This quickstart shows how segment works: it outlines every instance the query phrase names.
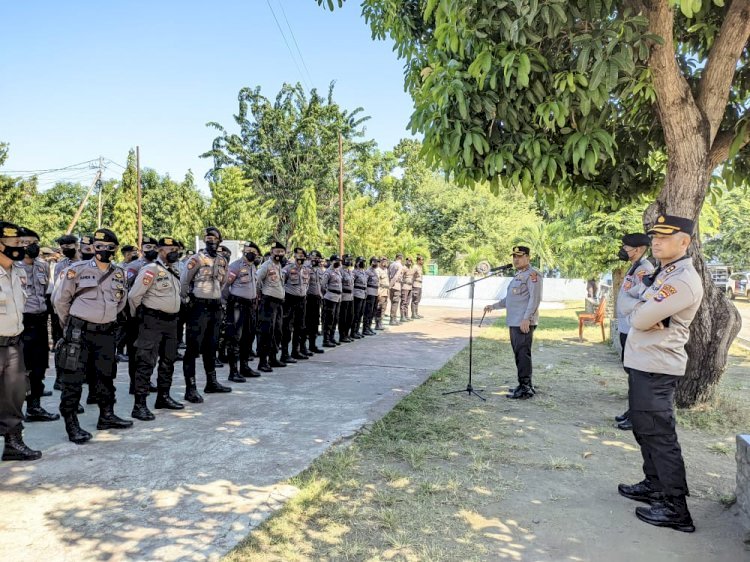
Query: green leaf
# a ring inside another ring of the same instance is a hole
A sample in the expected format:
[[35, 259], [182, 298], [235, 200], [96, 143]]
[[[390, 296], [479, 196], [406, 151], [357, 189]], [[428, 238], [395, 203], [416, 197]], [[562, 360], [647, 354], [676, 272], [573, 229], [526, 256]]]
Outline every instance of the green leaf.
[[686, 18], [691, 19], [693, 16], [692, 4], [692, 0], [680, 0], [680, 9], [683, 14]]
[[517, 78], [517, 82], [520, 87], [529, 87], [530, 60], [526, 53], [521, 53], [519, 59], [518, 73]]
[[747, 134], [748, 126], [748, 122], [744, 121], [740, 127], [730, 146], [729, 150], [728, 159], [733, 159], [738, 153], [744, 144]]
[[591, 75], [591, 79], [589, 82], [589, 90], [596, 90], [602, 82], [605, 77], [605, 73], [607, 69], [607, 65], [606, 61], [600, 59], [595, 62], [592, 71]]

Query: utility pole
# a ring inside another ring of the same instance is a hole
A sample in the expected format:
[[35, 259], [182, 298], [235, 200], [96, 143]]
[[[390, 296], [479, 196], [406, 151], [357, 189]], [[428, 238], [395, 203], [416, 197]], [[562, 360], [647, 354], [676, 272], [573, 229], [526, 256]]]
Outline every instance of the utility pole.
[[340, 131], [338, 136], [339, 148], [339, 256], [342, 257], [344, 252], [344, 211], [343, 188], [343, 140]]
[[[102, 199], [102, 189], [103, 185], [100, 180], [98, 192], [98, 203], [97, 226], [98, 229], [102, 227], [103, 200]], [[99, 162], [99, 177], [101, 180], [103, 169], [103, 160], [100, 155]]]
[[94, 188], [100, 180], [102, 173], [100, 169], [96, 175], [89, 188], [85, 196], [75, 214], [66, 231], [66, 234], [70, 234], [78, 221], [83, 210]]
[[136, 160], [137, 182], [137, 242], [138, 248], [142, 247], [143, 234], [142, 227], [142, 196], [141, 183], [140, 160], [139, 146], [136, 146]]

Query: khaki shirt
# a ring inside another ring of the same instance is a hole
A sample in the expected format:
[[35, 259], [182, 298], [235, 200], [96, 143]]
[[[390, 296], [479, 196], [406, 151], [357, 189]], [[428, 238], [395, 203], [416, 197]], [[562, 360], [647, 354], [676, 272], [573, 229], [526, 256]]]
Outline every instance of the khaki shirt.
[[642, 283], [643, 277], [652, 273], [654, 269], [653, 265], [645, 257], [634, 264], [632, 264], [624, 278], [617, 297], [616, 308], [616, 313], [618, 332], [626, 334], [630, 331], [629, 316], [638, 302], [640, 302], [640, 296], [645, 287]]
[[494, 304], [493, 309], [506, 309], [506, 325], [510, 327], [519, 327], [523, 320], [529, 320], [530, 324], [534, 326], [538, 324], [538, 309], [541, 302], [543, 279], [539, 271], [530, 266], [525, 269], [517, 272], [507, 289], [506, 297]]
[[402, 290], [411, 290], [413, 282], [414, 276], [414, 265], [408, 267], [404, 266], [403, 270], [402, 279]]
[[315, 296], [322, 298], [321, 284], [322, 280], [322, 273], [319, 267], [314, 267], [308, 262], [306, 261], [305, 268], [309, 269], [307, 294]]
[[24, 310], [25, 313], [36, 314], [47, 312], [46, 296], [48, 292], [49, 280], [49, 264], [38, 258], [31, 264], [21, 261], [16, 263], [25, 270], [27, 280], [26, 285], [27, 300]]
[[379, 266], [377, 268], [377, 274], [379, 279], [378, 292], [378, 297], [389, 297], [390, 283], [388, 270]]
[[401, 262], [395, 261], [388, 267], [388, 274], [390, 282], [389, 289], [401, 290], [401, 284], [405, 267]]
[[[105, 324], [115, 321], [119, 312], [123, 310], [127, 302], [126, 274], [122, 268], [111, 263], [108, 269], [103, 271], [97, 267], [95, 259], [73, 263], [68, 267], [53, 296], [53, 304], [60, 320], [61, 326], [65, 326], [70, 315], [92, 323]], [[111, 271], [113, 271], [101, 285], [98, 281]]]
[[8, 271], [0, 265], [0, 336], [11, 337], [20, 335], [24, 331], [23, 316], [26, 300], [26, 291], [27, 277], [24, 269], [15, 262]]
[[413, 265], [413, 288], [421, 288], [422, 284], [423, 274], [422, 267], [417, 264]]
[[285, 298], [285, 291], [282, 281], [281, 268], [280, 264], [268, 259], [258, 269], [256, 278], [258, 289], [262, 294], [282, 300]]
[[356, 268], [352, 273], [354, 282], [353, 295], [355, 299], [366, 299], [367, 280], [368, 274], [364, 269]]
[[227, 274], [227, 260], [222, 256], [211, 257], [202, 249], [187, 261], [185, 270], [181, 273], [181, 295], [184, 299], [190, 294], [197, 298], [221, 300], [222, 287]]
[[[699, 307], [703, 297], [703, 287], [701, 279], [694, 267], [692, 258], [688, 256], [661, 268], [652, 285], [644, 290], [629, 319], [631, 328], [626, 343], [624, 358], [624, 366], [644, 372], [684, 376], [688, 358], [684, 348], [689, 338], [689, 327]], [[669, 326], [658, 327], [659, 322]]]
[[181, 303], [181, 285], [178, 273], [157, 259], [157, 261], [144, 265], [140, 270], [133, 282], [128, 297], [131, 315], [135, 317], [137, 309], [141, 304], [147, 308], [171, 314], [179, 312]]
[[227, 277], [222, 292], [222, 296], [226, 300], [229, 295], [245, 299], [252, 300], [257, 298], [256, 271], [256, 267], [254, 263], [250, 263], [244, 257], [234, 261], [229, 265]]
[[352, 270], [342, 266], [341, 268], [342, 288], [342, 302], [348, 302], [353, 301], [354, 296], [353, 293], [354, 283], [354, 279]]
[[322, 277], [321, 289], [324, 294], [323, 299], [335, 302], [340, 302], [342, 298], [342, 280], [341, 267], [335, 269], [332, 264], [325, 272]]
[[[367, 296], [378, 296], [379, 292], [380, 276], [379, 278], [378, 270], [381, 269], [377, 266], [373, 267], [372, 266], [366, 270], [366, 275], [367, 285], [366, 292]], [[386, 280], [387, 282], [387, 275]]]
[[304, 265], [300, 266], [293, 262], [289, 262], [282, 270], [282, 279], [284, 283], [285, 294], [295, 296], [304, 297], [307, 293], [310, 282], [310, 269]]

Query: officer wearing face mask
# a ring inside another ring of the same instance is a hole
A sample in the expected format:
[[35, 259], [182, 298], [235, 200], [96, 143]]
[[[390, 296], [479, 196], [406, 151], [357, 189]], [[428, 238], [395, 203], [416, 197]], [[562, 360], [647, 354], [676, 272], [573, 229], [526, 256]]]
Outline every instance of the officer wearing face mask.
[[[283, 307], [282, 343], [282, 354], [280, 360], [286, 363], [296, 363], [300, 360], [307, 360], [309, 356], [300, 354], [300, 345], [305, 339], [304, 327], [305, 323], [305, 300], [310, 278], [309, 268], [303, 267], [307, 256], [303, 248], [294, 248], [293, 260], [282, 268], [282, 280], [284, 284], [285, 296]], [[289, 352], [289, 346], [290, 342], [292, 346], [291, 356]]]
[[305, 330], [309, 347], [305, 349], [304, 338], [301, 343], [301, 352], [310, 356], [315, 353], [321, 354], [325, 351], [318, 347], [316, 342], [318, 330], [320, 323], [321, 303], [323, 294], [321, 288], [323, 271], [322, 273], [321, 268], [322, 254], [317, 250], [312, 250], [309, 255], [309, 259], [305, 266], [309, 272], [309, 281], [306, 296], [305, 325]]
[[[63, 235], [55, 240], [63, 257], [56, 262], [52, 268], [48, 293], [48, 297], [51, 320], [52, 341], [54, 345], [62, 337], [62, 333], [57, 315], [51, 305], [52, 295], [58, 278], [60, 278], [69, 265], [78, 260], [78, 238], [73, 235]], [[54, 386], [55, 390], [61, 390], [57, 381]]]
[[286, 367], [286, 363], [277, 359], [276, 354], [278, 346], [281, 342], [283, 317], [283, 307], [285, 292], [282, 278], [281, 263], [285, 255], [286, 249], [284, 245], [277, 241], [272, 247], [269, 260], [263, 263], [258, 269], [256, 278], [258, 290], [262, 295], [262, 300], [259, 313], [259, 340], [258, 347], [259, 363], [258, 370], [264, 372], [272, 372], [274, 367]]
[[164, 237], [157, 241], [158, 255], [155, 261], [141, 268], [128, 295], [131, 316], [140, 320], [136, 348], [135, 400], [132, 417], [146, 422], [155, 419], [147, 404], [151, 375], [158, 362], [158, 391], [155, 408], [178, 410], [184, 408], [183, 404], [177, 402], [171, 398], [170, 393], [177, 350], [177, 335], [176, 331], [181, 301], [181, 286], [176, 264], [179, 258], [179, 245], [172, 237]]
[[26, 287], [27, 298], [24, 310], [24, 328], [23, 337], [25, 366], [29, 372], [30, 392], [27, 398], [27, 406], [26, 421], [54, 421], [59, 419], [59, 415], [48, 412], [41, 405], [41, 399], [44, 393], [44, 379], [48, 364], [49, 349], [48, 315], [46, 298], [49, 280], [49, 265], [39, 258], [40, 248], [38, 234], [30, 229], [21, 228], [19, 232], [22, 236], [21, 241], [25, 249], [25, 256], [19, 263], [25, 270], [27, 282]]
[[394, 261], [388, 268], [390, 295], [391, 304], [390, 313], [390, 325], [399, 325], [398, 317], [400, 310], [400, 306], [402, 285], [402, 281], [404, 273], [404, 265], [402, 264], [403, 254], [398, 253]]
[[[95, 257], [94, 242], [94, 235], [83, 235], [80, 240], [80, 253], [79, 253], [81, 261], [87, 261], [92, 259]], [[58, 280], [62, 275], [62, 271], [58, 275]]]
[[83, 443], [91, 439], [91, 434], [81, 428], [76, 414], [81, 395], [83, 381], [89, 380], [89, 393], [94, 395], [98, 403], [100, 412], [96, 429], [121, 429], [131, 427], [134, 422], [119, 418], [114, 412], [115, 394], [114, 377], [116, 373], [115, 356], [115, 323], [117, 315], [127, 304], [127, 283], [124, 270], [111, 262], [117, 251], [118, 239], [110, 229], [102, 228], [93, 233], [95, 258], [72, 264], [67, 270], [54, 297], [53, 302], [63, 327], [64, 337], [57, 351], [57, 360], [62, 368], [62, 390], [60, 408], [69, 440], [75, 443]]
[[[226, 300], [222, 299], [220, 326], [218, 338], [217, 351], [217, 357], [215, 361], [216, 368], [219, 369], [224, 367], [224, 363], [228, 361], [227, 355], [228, 351], [228, 340], [226, 335], [227, 327]], [[232, 254], [230, 249], [224, 245], [220, 245], [218, 250], [219, 254], [223, 256], [228, 264], [231, 264], [231, 260]]]
[[342, 280], [342, 291], [339, 315], [339, 343], [347, 343], [353, 341], [350, 336], [353, 319], [353, 295], [354, 281], [351, 269], [353, 264], [351, 255], [345, 253], [342, 257], [342, 266], [341, 270]]
[[360, 339], [363, 337], [361, 332], [363, 320], [366, 297], [367, 279], [367, 275], [365, 271], [366, 262], [364, 257], [358, 256], [355, 262], [355, 268], [352, 273], [353, 281], [353, 312], [352, 325], [350, 330], [349, 337], [353, 339]]
[[132, 245], [124, 245], [121, 249], [121, 253], [123, 257], [123, 260], [120, 265], [125, 268], [132, 262], [136, 261], [139, 257], [137, 248]]
[[380, 276], [378, 272], [381, 269], [379, 265], [380, 261], [376, 256], [370, 257], [370, 267], [366, 272], [366, 296], [364, 316], [364, 325], [362, 333], [363, 336], [371, 336], [377, 334], [373, 329], [373, 320], [375, 319], [378, 306], [378, 297], [380, 290]]
[[181, 277], [181, 297], [189, 299], [190, 307], [187, 322], [187, 346], [183, 361], [183, 371], [186, 383], [185, 400], [192, 403], [202, 403], [204, 398], [197, 392], [195, 366], [197, 357], [201, 353], [207, 381], [203, 391], [207, 393], [224, 393], [231, 392], [231, 388], [218, 383], [215, 365], [219, 325], [221, 317], [221, 291], [227, 275], [228, 264], [225, 258], [218, 253], [218, 246], [222, 239], [220, 231], [214, 227], [207, 227], [204, 238], [205, 248], [190, 258]]
[[410, 321], [409, 312], [411, 301], [412, 286], [414, 274], [413, 269], [413, 263], [410, 257], [407, 257], [405, 261], [405, 266], [403, 270], [401, 288], [400, 317], [400, 321], [403, 322]]
[[28, 379], [23, 357], [23, 349], [24, 313], [26, 297], [25, 288], [28, 282], [24, 269], [18, 262], [25, 258], [25, 250], [20, 237], [20, 227], [8, 222], [0, 221], [0, 382], [0, 432], [4, 437], [5, 442], [2, 460], [34, 460], [41, 457], [41, 452], [30, 449], [24, 442], [22, 437], [23, 425], [23, 415], [22, 408], [26, 393]]
[[375, 316], [376, 321], [375, 330], [384, 330], [384, 327], [382, 323], [383, 317], [387, 311], [389, 295], [391, 294], [389, 271], [389, 264], [386, 257], [381, 257], [380, 261], [380, 265], [377, 270], [377, 274], [379, 279], [379, 285], [377, 305]]
[[421, 301], [423, 278], [424, 274], [423, 275], [424, 258], [418, 254], [416, 257], [416, 262], [412, 269], [413, 271], [413, 276], [411, 300], [411, 319], [419, 319], [424, 318], [419, 313], [419, 304]]
[[327, 347], [331, 348], [336, 346], [335, 335], [335, 331], [339, 318], [342, 289], [341, 258], [335, 254], [330, 257], [330, 265], [323, 275], [321, 286], [323, 297], [323, 320], [323, 347]]
[[[228, 351], [228, 358], [230, 370], [229, 380], [235, 382], [246, 382], [246, 377], [259, 377], [260, 373], [252, 369], [249, 364], [253, 344], [256, 335], [257, 309], [256, 262], [259, 262], [261, 252], [258, 246], [253, 242], [246, 242], [243, 246], [243, 256], [229, 265], [227, 279], [224, 285], [222, 295], [226, 303]], [[239, 357], [239, 371], [236, 365]]]

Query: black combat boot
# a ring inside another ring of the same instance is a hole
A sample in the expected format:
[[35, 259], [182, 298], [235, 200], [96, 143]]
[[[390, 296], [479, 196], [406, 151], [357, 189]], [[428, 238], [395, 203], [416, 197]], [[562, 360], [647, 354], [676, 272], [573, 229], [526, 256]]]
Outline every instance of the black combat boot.
[[143, 421], [151, 421], [155, 419], [154, 414], [148, 409], [146, 401], [147, 397], [146, 395], [136, 395], [133, 409], [130, 415], [134, 418]]
[[685, 496], [665, 496], [663, 501], [655, 502], [649, 507], [637, 507], [635, 511], [637, 516], [640, 520], [655, 526], [664, 527], [668, 527], [679, 531], [691, 533], [695, 531], [695, 527], [688, 508]]
[[180, 410], [184, 409], [184, 405], [174, 400], [170, 395], [168, 390], [160, 390], [157, 395], [155, 405], [155, 409], [161, 409]]
[[259, 359], [258, 370], [262, 372], [274, 372], [269, 362], [267, 354], [259, 354]]
[[203, 398], [198, 392], [196, 386], [196, 382], [195, 377], [185, 377], [186, 383], [186, 389], [184, 399], [185, 400], [191, 403], [203, 403]]
[[506, 397], [513, 399], [519, 399], [523, 400], [532, 398], [535, 393], [533, 389], [530, 385], [523, 384], [520, 385], [510, 393]]
[[626, 419], [621, 422], [617, 424], [618, 429], [619, 429], [627, 431], [632, 431], [633, 429], [633, 425], [631, 420], [630, 419]]
[[308, 360], [308, 356], [306, 354], [302, 354], [300, 350], [300, 344], [298, 343], [293, 343], [292, 346], [292, 352], [290, 357], [296, 360]]
[[313, 356], [314, 354], [313, 352], [307, 349], [306, 341], [302, 340], [299, 345], [299, 353], [309, 358]]
[[285, 361], [277, 359], [275, 354], [274, 354], [270, 356], [269, 361], [269, 365], [274, 368], [282, 368], [287, 366], [287, 363]]
[[126, 420], [119, 417], [114, 413], [113, 405], [99, 405], [100, 413], [96, 428], [100, 430], [111, 429], [126, 429], [133, 426], [133, 420]]
[[288, 364], [294, 364], [298, 362], [297, 359], [294, 358], [289, 355], [287, 351], [287, 347], [285, 345], [282, 349], [282, 352], [280, 358], [280, 362]]
[[375, 331], [371, 330], [369, 326], [363, 331], [363, 335], [366, 336], [373, 336], [378, 334]]
[[157, 393], [158, 391], [158, 390], [157, 386], [150, 382], [149, 385], [149, 393]]
[[248, 360], [242, 360], [240, 363], [240, 373], [243, 377], [248, 378], [256, 378], [262, 376], [259, 372], [252, 369], [249, 364]]
[[618, 484], [618, 490], [619, 494], [629, 499], [648, 503], [661, 502], [664, 498], [663, 494], [653, 482], [647, 478], [642, 481], [634, 485]]
[[79, 403], [77, 406], [77, 414], [81, 414], [85, 413], [85, 411], [83, 407]]
[[358, 340], [363, 338], [362, 334], [358, 331], [353, 331], [355, 332], [351, 333], [350, 337], [355, 340]]
[[615, 420], [619, 423], [624, 421], [630, 418], [630, 412], [629, 410], [618, 416], [615, 416]]
[[28, 447], [24, 442], [22, 438], [22, 427], [19, 425], [4, 435], [5, 443], [2, 458], [3, 461], [11, 461], [15, 460], [22, 461], [38, 460], [42, 455], [41, 451], [33, 450]]
[[325, 348], [332, 348], [336, 347], [335, 343], [332, 342], [326, 338], [324, 338], [322, 346]]
[[232, 387], [221, 385], [217, 380], [216, 372], [211, 373], [206, 373], [206, 377], [207, 381], [203, 391], [206, 393], [229, 393], [232, 391]]
[[55, 421], [61, 418], [58, 414], [54, 414], [47, 411], [41, 407], [40, 400], [39, 398], [35, 398], [29, 397], [27, 400], [27, 406], [25, 418], [27, 422], [38, 422]]
[[309, 351], [315, 354], [321, 354], [325, 353], [325, 351], [317, 346], [316, 341], [317, 340], [313, 337], [314, 338], [310, 338], [309, 349]]
[[57, 376], [53, 385], [53, 389], [58, 391], [62, 391], [62, 385], [59, 376]]
[[242, 383], [247, 382], [243, 375], [240, 374], [237, 368], [237, 363], [234, 357], [229, 360], [230, 374], [229, 372], [228, 380], [232, 382]]
[[76, 414], [72, 414], [64, 416], [64, 420], [66, 432], [70, 441], [77, 444], [81, 444], [87, 442], [92, 438], [92, 434], [82, 429], [79, 424], [79, 421]]

